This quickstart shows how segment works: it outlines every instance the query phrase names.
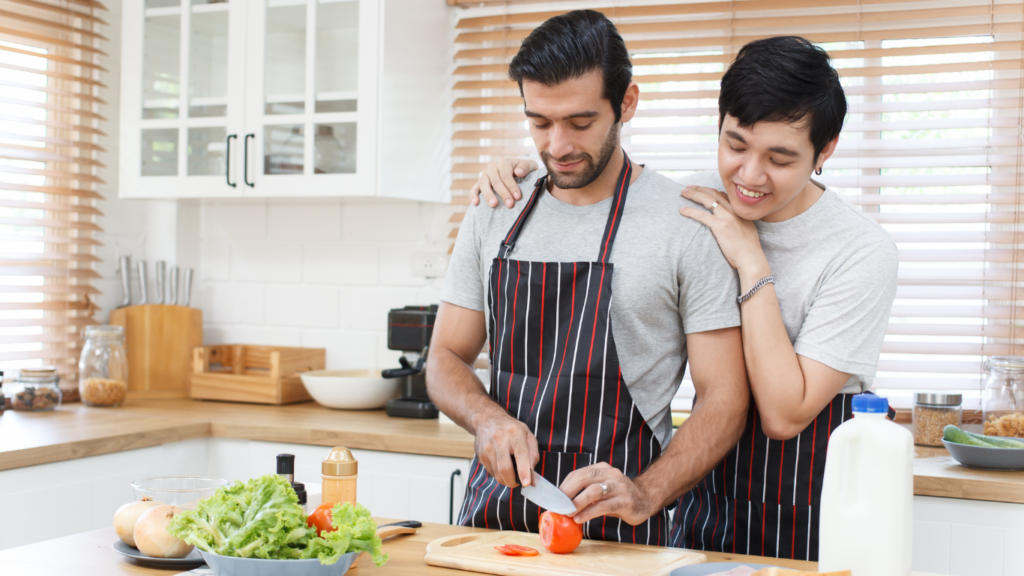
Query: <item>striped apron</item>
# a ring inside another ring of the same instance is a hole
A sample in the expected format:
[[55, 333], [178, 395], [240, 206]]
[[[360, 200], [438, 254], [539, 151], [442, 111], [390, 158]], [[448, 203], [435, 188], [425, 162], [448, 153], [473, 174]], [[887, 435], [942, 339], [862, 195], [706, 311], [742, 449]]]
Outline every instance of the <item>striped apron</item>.
[[[794, 438], [784, 441], [773, 440], [765, 435], [759, 423], [756, 405], [749, 410], [745, 431], [736, 446], [710, 474], [679, 499], [674, 516], [670, 542], [672, 546], [700, 550], [813, 561], [818, 561], [819, 508], [828, 441], [832, 432], [842, 423], [852, 418], [852, 394], [838, 394], [807, 428]], [[894, 418], [895, 412], [890, 408], [889, 418]]]
[[[528, 426], [537, 439], [541, 457], [535, 471], [558, 486], [571, 471], [605, 461], [632, 478], [641, 473], [661, 452], [660, 443], [633, 402], [623, 378], [610, 322], [612, 264], [608, 260], [622, 215], [631, 176], [631, 163], [626, 157], [618, 181], [596, 262], [536, 262], [513, 260], [508, 257], [540, 196], [545, 190], [546, 177], [540, 179], [530, 199], [508, 233], [491, 267], [488, 290], [490, 362], [490, 396], [512, 416]], [[484, 528], [538, 532], [540, 508], [522, 497], [520, 489], [500, 485], [474, 457], [458, 524]], [[669, 516], [664, 509], [636, 527], [615, 518], [602, 517], [591, 520], [583, 527], [586, 538], [664, 545], [668, 542]]]

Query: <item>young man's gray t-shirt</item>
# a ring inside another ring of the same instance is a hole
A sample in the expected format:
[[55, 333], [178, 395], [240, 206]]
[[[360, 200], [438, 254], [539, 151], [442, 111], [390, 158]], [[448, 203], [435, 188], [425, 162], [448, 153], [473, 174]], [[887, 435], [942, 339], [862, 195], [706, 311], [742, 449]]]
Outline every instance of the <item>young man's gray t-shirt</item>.
[[[871, 387], [897, 287], [898, 257], [896, 246], [886, 231], [868, 215], [847, 204], [833, 191], [826, 187], [820, 199], [802, 214], [781, 222], [755, 222], [761, 243], [773, 275], [783, 321], [796, 353], [851, 375], [843, 389], [843, 393], [860, 393]], [[680, 184], [710, 187], [721, 191], [725, 188], [717, 171], [705, 171], [684, 178]]]
[[[644, 169], [630, 188], [610, 258], [613, 267], [611, 316], [612, 329], [624, 380], [636, 405], [664, 447], [671, 434], [670, 403], [682, 381], [687, 361], [686, 334], [739, 326], [738, 280], [707, 227], [678, 214], [679, 207], [696, 205], [680, 197], [681, 185], [650, 169]], [[471, 207], [463, 220], [439, 299], [461, 307], [483, 311], [486, 305], [485, 292], [493, 259], [497, 256], [500, 244], [532, 194], [538, 173], [534, 173], [520, 185], [524, 198], [512, 208]], [[612, 198], [585, 207], [562, 203], [545, 190], [531, 214], [509, 258], [513, 260], [555, 262], [596, 261]]]

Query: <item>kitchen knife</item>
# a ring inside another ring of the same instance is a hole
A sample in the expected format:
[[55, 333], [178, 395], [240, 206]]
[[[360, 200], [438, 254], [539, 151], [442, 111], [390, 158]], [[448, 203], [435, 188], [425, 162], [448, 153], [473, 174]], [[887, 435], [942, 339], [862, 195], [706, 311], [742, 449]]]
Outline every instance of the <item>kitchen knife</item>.
[[179, 268], [176, 266], [172, 266], [170, 270], [168, 285], [168, 289], [167, 304], [172, 305], [177, 305], [178, 295], [178, 284]]
[[159, 304], [164, 304], [165, 285], [166, 261], [158, 260], [155, 265], [156, 294], [155, 295], [154, 303]]
[[131, 294], [130, 275], [131, 259], [130, 255], [120, 257], [119, 277], [121, 284], [123, 297], [117, 308], [125, 307], [131, 305]]
[[140, 305], [148, 303], [147, 272], [146, 263], [145, 259], [137, 262], [141, 298], [138, 303]]
[[556, 486], [542, 476], [532, 471], [532, 482], [530, 486], [523, 487], [521, 491], [523, 496], [540, 507], [559, 514], [570, 515], [576, 511], [576, 507], [571, 499]]
[[190, 307], [193, 269], [191, 268], [186, 268], [184, 275], [183, 300], [182, 305], [186, 307]]

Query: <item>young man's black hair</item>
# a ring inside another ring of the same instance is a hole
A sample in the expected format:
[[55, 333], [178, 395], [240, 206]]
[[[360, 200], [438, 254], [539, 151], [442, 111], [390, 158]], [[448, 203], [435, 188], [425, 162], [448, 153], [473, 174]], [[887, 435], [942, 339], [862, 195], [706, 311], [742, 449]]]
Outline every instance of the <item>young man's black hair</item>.
[[524, 79], [541, 83], [547, 86], [553, 86], [568, 80], [578, 78], [596, 69], [603, 70], [603, 97], [610, 101], [617, 123], [621, 117], [621, 107], [624, 95], [632, 79], [632, 67], [624, 41], [611, 21], [601, 13], [593, 10], [576, 10], [547, 20], [530, 33], [509, 65], [509, 77], [518, 83], [522, 96], [522, 83]]
[[740, 126], [747, 127], [759, 122], [797, 122], [808, 119], [810, 127], [810, 136], [816, 158], [830, 141], [840, 134], [847, 109], [847, 102], [837, 73], [830, 63], [830, 58], [826, 51], [803, 38], [794, 36], [781, 36], [754, 41], [744, 45], [722, 79], [719, 100], [720, 126], [727, 114], [737, 119]]

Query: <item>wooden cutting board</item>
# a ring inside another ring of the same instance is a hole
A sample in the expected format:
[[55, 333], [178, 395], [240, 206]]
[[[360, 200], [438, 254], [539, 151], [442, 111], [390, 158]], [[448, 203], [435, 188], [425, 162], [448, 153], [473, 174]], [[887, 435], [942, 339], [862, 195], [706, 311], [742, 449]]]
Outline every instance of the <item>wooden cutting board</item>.
[[[706, 562], [705, 554], [687, 550], [589, 540], [585, 539], [573, 553], [560, 555], [551, 553], [544, 549], [537, 534], [505, 531], [501, 532], [455, 535], [437, 539], [428, 544], [425, 560], [428, 565], [505, 576], [542, 576], [555, 575], [576, 576], [599, 575], [622, 576], [667, 576], [674, 568]], [[516, 544], [536, 548], [541, 555], [533, 557], [513, 557], [503, 555], [493, 548], [504, 544]]]

